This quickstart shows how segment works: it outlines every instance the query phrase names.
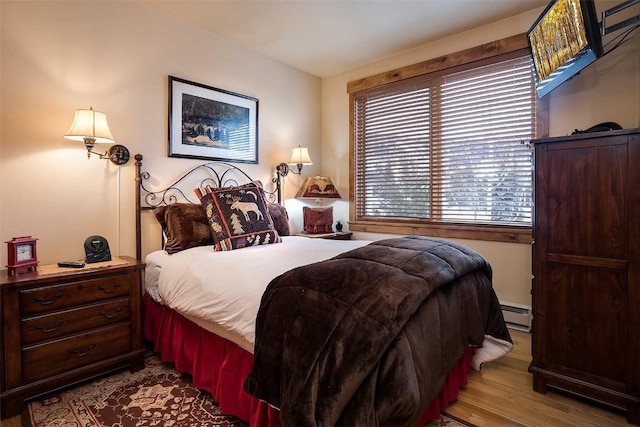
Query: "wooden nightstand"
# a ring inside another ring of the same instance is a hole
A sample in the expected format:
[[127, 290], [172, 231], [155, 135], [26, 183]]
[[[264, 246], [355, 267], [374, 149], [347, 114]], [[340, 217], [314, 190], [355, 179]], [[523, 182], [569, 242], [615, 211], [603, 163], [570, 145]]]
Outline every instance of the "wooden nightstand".
[[351, 232], [337, 232], [333, 233], [312, 234], [304, 233], [300, 233], [295, 235], [310, 238], [318, 238], [332, 240], [351, 240], [352, 234]]
[[88, 264], [84, 269], [59, 269], [55, 266], [40, 266], [37, 271], [8, 276], [7, 270], [0, 272], [0, 291], [2, 313], [0, 318], [2, 355], [0, 359], [0, 418], [4, 419], [21, 413], [26, 399], [126, 367], [134, 371], [143, 368], [145, 350], [143, 346], [141, 322], [141, 273], [145, 263], [127, 257], [121, 257], [105, 263]]

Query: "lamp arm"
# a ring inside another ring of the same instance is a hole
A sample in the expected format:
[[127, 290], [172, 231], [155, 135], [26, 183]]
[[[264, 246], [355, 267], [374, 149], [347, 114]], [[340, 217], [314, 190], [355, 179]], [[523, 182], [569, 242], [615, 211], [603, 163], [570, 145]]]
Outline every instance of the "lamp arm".
[[276, 170], [277, 174], [279, 177], [283, 177], [287, 176], [290, 171], [293, 173], [290, 169], [288, 164], [283, 162], [276, 166]]
[[94, 148], [96, 139], [92, 137], [84, 137], [83, 139], [85, 147], [87, 150], [87, 158], [89, 159], [92, 153], [93, 154], [98, 155], [100, 159], [108, 159], [108, 151], [103, 154], [95, 151], [92, 149]]
[[117, 165], [123, 165], [127, 163], [130, 157], [130, 154], [127, 148], [120, 144], [116, 144], [112, 146], [104, 153], [100, 153], [93, 150], [93, 145], [90, 145], [85, 142], [88, 158], [93, 154], [97, 155], [101, 159], [106, 159]]
[[100, 153], [93, 150], [92, 149], [88, 149], [88, 158], [92, 154], [99, 156], [100, 159], [109, 159], [108, 152], [107, 150], [105, 153]]

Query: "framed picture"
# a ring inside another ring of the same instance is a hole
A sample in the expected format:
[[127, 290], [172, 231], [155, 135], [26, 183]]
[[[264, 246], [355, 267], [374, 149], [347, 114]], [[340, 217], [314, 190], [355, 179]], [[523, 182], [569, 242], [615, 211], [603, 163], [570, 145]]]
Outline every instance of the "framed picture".
[[176, 157], [258, 164], [258, 99], [170, 76], [169, 76], [169, 157]]

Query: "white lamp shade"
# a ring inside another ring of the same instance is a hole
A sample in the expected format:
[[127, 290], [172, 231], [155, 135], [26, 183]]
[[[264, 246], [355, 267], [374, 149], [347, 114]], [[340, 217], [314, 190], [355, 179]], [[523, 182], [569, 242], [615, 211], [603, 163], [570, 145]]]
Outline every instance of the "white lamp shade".
[[75, 118], [68, 132], [64, 137], [71, 140], [82, 141], [86, 138], [94, 138], [96, 143], [116, 143], [109, 129], [105, 113], [99, 112], [92, 109], [78, 109], [75, 113]]
[[299, 146], [292, 148], [291, 158], [288, 163], [291, 164], [296, 165], [300, 164], [305, 165], [314, 165], [309, 155], [308, 148]]

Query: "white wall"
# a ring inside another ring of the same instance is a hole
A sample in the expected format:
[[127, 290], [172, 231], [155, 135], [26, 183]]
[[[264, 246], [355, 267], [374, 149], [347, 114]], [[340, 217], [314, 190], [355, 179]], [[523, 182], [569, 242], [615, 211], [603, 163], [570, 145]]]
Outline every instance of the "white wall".
[[[576, 129], [584, 129], [603, 121], [616, 121], [625, 128], [640, 127], [640, 37], [636, 37], [616, 52], [605, 56], [550, 94], [550, 136], [569, 134]], [[349, 184], [349, 121], [347, 82], [462, 50], [527, 31], [543, 9], [541, 8], [502, 21], [453, 36], [323, 80], [322, 85], [322, 138], [323, 174], [332, 176], [342, 194], [348, 194]], [[500, 300], [530, 305], [531, 265], [531, 245], [464, 240], [457, 240], [483, 254], [492, 265], [494, 272], [494, 286]], [[347, 201], [334, 202], [334, 217], [347, 219], [349, 215]], [[355, 233], [355, 237], [376, 240], [390, 235], [375, 233]], [[598, 13], [620, 2], [600, 1], [596, 3]]]
[[[174, 20], [138, 2], [82, 1], [5, 2], [0, 4], [1, 23], [0, 140], [0, 238], [3, 242], [15, 236], [32, 235], [38, 238], [38, 252], [41, 263], [83, 258], [83, 239], [94, 234], [103, 235], [109, 241], [112, 253], [135, 256], [134, 219], [134, 161], [120, 168], [96, 157], [87, 160], [84, 145], [64, 139], [76, 109], [90, 107], [106, 113], [113, 136], [133, 154], [142, 153], [145, 157], [143, 167], [154, 175], [153, 183], [161, 184], [179, 176], [182, 171], [203, 161], [167, 157], [168, 101], [168, 74], [259, 99], [259, 165], [247, 165], [245, 169], [252, 177], [268, 182], [273, 175], [275, 165], [288, 159], [290, 148], [299, 144], [308, 146], [316, 164], [304, 170], [317, 175], [321, 168], [320, 139], [321, 80], [316, 77], [268, 58], [192, 25]], [[291, 177], [286, 186], [287, 197], [294, 197], [298, 177]], [[6, 245], [1, 243], [0, 260], [6, 263]], [[104, 152], [109, 146], [96, 146]]]

